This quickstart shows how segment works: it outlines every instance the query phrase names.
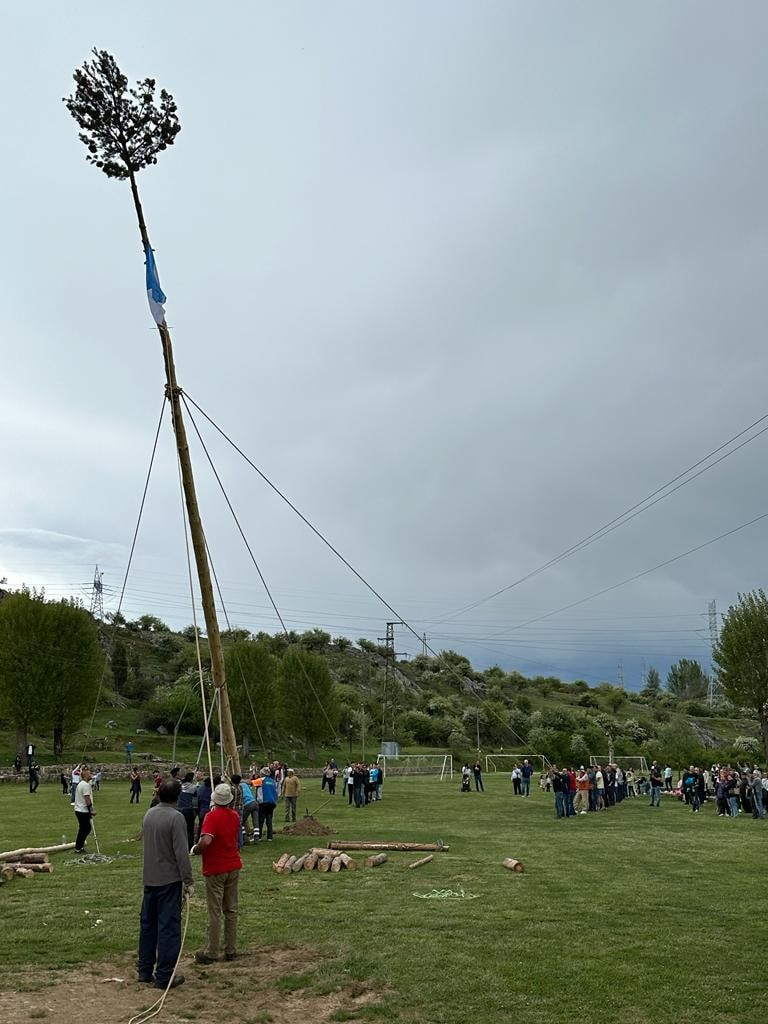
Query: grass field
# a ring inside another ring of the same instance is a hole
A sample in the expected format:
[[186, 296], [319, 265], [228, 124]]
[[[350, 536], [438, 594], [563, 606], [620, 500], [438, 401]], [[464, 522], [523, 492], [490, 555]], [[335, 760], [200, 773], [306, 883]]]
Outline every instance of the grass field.
[[[338, 795], [318, 811], [318, 817], [336, 830], [337, 838], [445, 841], [451, 848], [419, 871], [408, 871], [409, 854], [392, 854], [384, 867], [335, 875], [301, 874], [284, 877], [271, 872], [271, 862], [281, 851], [302, 852], [314, 841], [283, 837], [245, 849], [241, 891], [240, 944], [252, 963], [266, 947], [291, 947], [282, 976], [263, 985], [238, 987], [237, 970], [227, 965], [229, 990], [241, 1016], [206, 1015], [205, 1002], [185, 1003], [189, 985], [168, 997], [173, 1020], [288, 1021], [280, 1009], [291, 992], [323, 994], [353, 984], [375, 990], [375, 1001], [317, 1019], [468, 1024], [572, 1024], [577, 1021], [605, 1024], [761, 1024], [765, 1016], [762, 956], [767, 933], [763, 890], [767, 824], [749, 819], [718, 819], [711, 804], [694, 816], [674, 799], [652, 811], [645, 800], [628, 801], [609, 812], [556, 821], [550, 797], [536, 792], [529, 801], [512, 797], [508, 775], [488, 776], [486, 794], [460, 794], [457, 781], [388, 779], [381, 803], [357, 810]], [[127, 787], [109, 784], [97, 796], [97, 828], [102, 852], [127, 855], [109, 865], [65, 866], [69, 854], [54, 855], [55, 873], [1, 887], [0, 989], [35, 988], [82, 961], [127, 963], [136, 944], [141, 888], [141, 845], [123, 841], [137, 832], [144, 809], [129, 806]], [[0, 786], [0, 843], [3, 849], [73, 838], [74, 815], [58, 788], [48, 784], [32, 797], [20, 786]], [[200, 948], [206, 915], [200, 893], [195, 896], [186, 950]], [[478, 899], [422, 900], [412, 893], [461, 887]], [[137, 984], [124, 989], [124, 1020], [150, 1001]], [[316, 810], [326, 797], [311, 779], [299, 804]], [[505, 855], [523, 860], [526, 872], [516, 876], [499, 866]], [[43, 1010], [13, 1017], [18, 1022], [45, 1017]]]

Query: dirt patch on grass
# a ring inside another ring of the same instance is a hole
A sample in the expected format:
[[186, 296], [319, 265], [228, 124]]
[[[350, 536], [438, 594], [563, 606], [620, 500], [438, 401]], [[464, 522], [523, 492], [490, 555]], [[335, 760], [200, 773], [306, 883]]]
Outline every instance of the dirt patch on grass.
[[300, 836], [323, 836], [332, 834], [333, 830], [316, 820], [313, 816], [309, 815], [291, 825], [285, 826], [282, 830], [282, 834]]
[[[312, 974], [330, 960], [306, 948], [272, 947], [247, 953], [231, 963], [221, 962], [204, 968], [193, 963], [191, 955], [183, 955], [179, 970], [186, 982], [169, 993], [161, 1013], [155, 1019], [164, 1024], [299, 1024], [355, 1019], [355, 1011], [380, 998], [382, 993], [354, 981], [336, 986], [319, 982]], [[60, 972], [25, 971], [14, 976], [12, 990], [7, 976], [0, 987], [0, 1021], [29, 1024], [36, 1020], [57, 1024], [127, 1024], [130, 1018], [149, 1007], [163, 992], [137, 982], [132, 962], [123, 958]]]

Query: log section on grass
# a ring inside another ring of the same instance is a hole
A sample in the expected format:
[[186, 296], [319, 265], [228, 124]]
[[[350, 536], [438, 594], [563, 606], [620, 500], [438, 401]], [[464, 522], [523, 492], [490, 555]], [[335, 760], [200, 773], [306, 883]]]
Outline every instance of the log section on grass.
[[298, 858], [294, 856], [290, 856], [288, 860], [284, 865], [282, 869], [281, 873], [285, 874], [289, 874], [292, 872], [293, 866]]
[[317, 871], [323, 873], [327, 873], [331, 867], [334, 858], [329, 855], [323, 857], [318, 861], [317, 866]]
[[432, 854], [430, 854], [408, 865], [409, 869], [414, 869], [424, 865], [432, 861], [434, 858]]
[[388, 859], [387, 853], [380, 853], [380, 854], [369, 856], [364, 863], [366, 868], [374, 867], [385, 863]]
[[307, 856], [309, 856], [306, 854], [295, 860], [290, 870], [294, 873], [300, 872], [304, 868]]
[[23, 869], [28, 872], [33, 873], [53, 873], [53, 866], [49, 863], [42, 864], [32, 863], [8, 863], [4, 866], [7, 868], [12, 868], [16, 871]]
[[504, 867], [517, 873], [524, 873], [524, 865], [519, 861], [512, 858], [505, 858], [502, 863]]
[[287, 853], [285, 853], [278, 859], [278, 861], [273, 863], [273, 868], [277, 873], [281, 873], [283, 868], [291, 856]]
[[19, 877], [30, 878], [34, 878], [34, 872], [29, 868], [20, 867], [16, 867], [14, 870], [15, 875]]
[[378, 850], [426, 852], [435, 852], [446, 851], [450, 848], [446, 845], [435, 843], [382, 842], [364, 841], [359, 842], [343, 841], [333, 841], [328, 844], [330, 849], [337, 850]]
[[316, 851], [312, 850], [305, 856], [304, 865], [304, 870], [309, 871], [313, 870], [317, 864], [319, 857]]
[[342, 852], [337, 859], [342, 863], [343, 867], [347, 869], [352, 871], [356, 870], [357, 866], [357, 862], [350, 857], [345, 853]]

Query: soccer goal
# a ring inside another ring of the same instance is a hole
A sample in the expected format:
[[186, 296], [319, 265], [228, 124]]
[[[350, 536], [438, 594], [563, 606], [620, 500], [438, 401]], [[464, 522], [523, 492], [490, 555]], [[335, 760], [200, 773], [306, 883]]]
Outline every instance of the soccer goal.
[[400, 754], [396, 755], [380, 754], [377, 757], [377, 763], [382, 765], [386, 777], [390, 773], [394, 775], [439, 775], [441, 782], [446, 778], [453, 779], [453, 756], [449, 754]]
[[485, 757], [486, 772], [506, 771], [510, 773], [516, 764], [521, 764], [525, 760], [535, 763], [541, 772], [545, 773], [552, 764], [545, 755], [541, 754], [522, 753], [518, 754], [490, 754]]
[[621, 767], [626, 770], [630, 768], [643, 774], [647, 775], [649, 770], [646, 758], [643, 756], [614, 756], [612, 762], [607, 754], [603, 755], [590, 755], [590, 766], [604, 765], [613, 763]]

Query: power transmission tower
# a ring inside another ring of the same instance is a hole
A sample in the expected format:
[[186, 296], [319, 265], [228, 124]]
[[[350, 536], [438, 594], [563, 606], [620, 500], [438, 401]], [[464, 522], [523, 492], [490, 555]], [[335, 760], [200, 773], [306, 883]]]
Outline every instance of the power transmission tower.
[[623, 662], [620, 662], [617, 667], [618, 686], [623, 689], [624, 687], [624, 667]]
[[422, 636], [422, 653], [425, 658], [428, 652], [427, 646], [427, 642], [428, 638], [425, 631]]
[[[719, 639], [719, 635], [717, 617], [717, 609], [716, 600], [714, 599], [708, 603], [708, 616], [711, 653], [712, 656]], [[714, 705], [716, 694], [715, 667], [713, 657], [711, 657], [710, 677], [709, 677], [707, 701], [710, 706]]]
[[96, 619], [103, 620], [104, 616], [103, 599], [103, 574], [96, 565], [93, 579], [89, 613]]
[[643, 656], [641, 662], [641, 678], [642, 688], [644, 689], [646, 684], [647, 670], [647, 664], [645, 656]]
[[[394, 686], [390, 687], [390, 682], [394, 683], [395, 641], [394, 626], [403, 624], [401, 620], [386, 622], [386, 636], [377, 638], [381, 642], [385, 643], [385, 670], [384, 689], [382, 701], [382, 713], [381, 740], [383, 744], [385, 737], [385, 725], [387, 705], [387, 697], [388, 689], [394, 690]], [[394, 733], [394, 718], [395, 710], [393, 701], [392, 713], [393, 727]]]

